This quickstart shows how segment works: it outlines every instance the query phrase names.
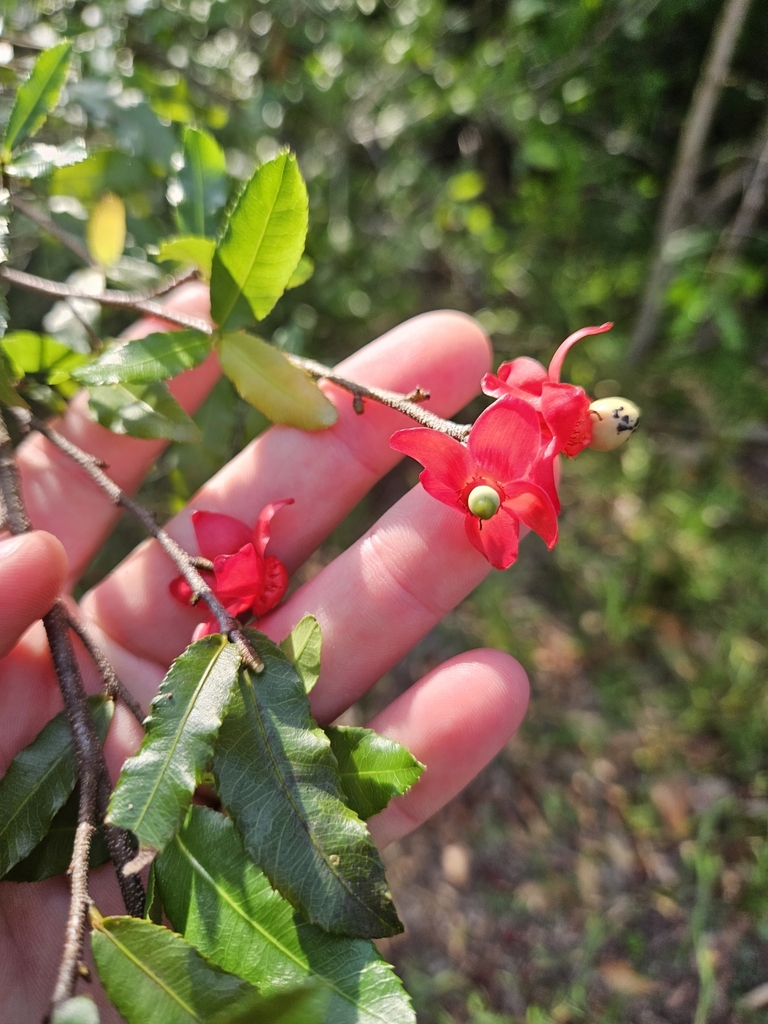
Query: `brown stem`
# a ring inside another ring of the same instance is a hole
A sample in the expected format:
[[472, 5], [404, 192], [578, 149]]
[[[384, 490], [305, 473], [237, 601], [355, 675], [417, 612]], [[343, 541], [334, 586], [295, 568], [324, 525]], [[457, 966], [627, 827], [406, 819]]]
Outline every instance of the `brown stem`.
[[[99, 294], [87, 294], [70, 288], [66, 285], [11, 268], [4, 264], [0, 268], [0, 276], [20, 287], [61, 300], [78, 299], [99, 303], [106, 306], [149, 315], [183, 327], [198, 330], [211, 336], [214, 330], [209, 322], [201, 318], [176, 311], [171, 311], [159, 303], [147, 297], [148, 293], [111, 290], [107, 289]], [[170, 290], [179, 283], [190, 279], [192, 271], [185, 271], [182, 275], [175, 277], [165, 290]], [[154, 291], [156, 295], [165, 293]]]
[[97, 790], [104, 768], [100, 741], [88, 708], [86, 695], [62, 607], [58, 602], [43, 619], [54, 665], [59, 682], [76, 753], [80, 786], [79, 814], [70, 869], [70, 905], [60, 965], [51, 1004], [55, 1007], [74, 995], [78, 974], [78, 966], [82, 958], [88, 909], [90, 904], [88, 877], [90, 847], [97, 821]]
[[59, 241], [83, 262], [92, 267], [99, 266], [86, 247], [80, 240], [58, 225], [54, 220], [39, 212], [34, 206], [15, 194], [11, 194], [10, 199], [11, 205], [26, 217], [47, 233]]
[[[70, 904], [61, 961], [52, 1000], [54, 1008], [74, 993], [83, 949], [85, 929], [90, 898], [87, 890], [90, 846], [96, 826], [98, 790], [101, 778], [106, 778], [106, 769], [100, 740], [90, 713], [86, 695], [70, 636], [63, 604], [58, 600], [43, 619], [52, 658], [75, 748], [80, 786], [80, 799], [77, 826], [70, 869]], [[12, 534], [19, 535], [30, 531], [31, 523], [22, 499], [19, 474], [5, 420], [0, 410], [0, 492], [7, 513], [8, 527]]]
[[768, 117], [765, 118], [761, 129], [760, 150], [755, 167], [741, 203], [731, 224], [724, 233], [719, 245], [718, 260], [726, 261], [741, 251], [753, 229], [756, 220], [765, 201], [768, 184]]
[[129, 496], [103, 472], [97, 459], [75, 445], [56, 431], [24, 410], [14, 410], [19, 420], [39, 432], [84, 470], [99, 487], [106, 492], [114, 503], [123, 507], [135, 517], [149, 534], [155, 538], [173, 561], [190, 586], [194, 595], [205, 602], [216, 619], [222, 632], [237, 646], [244, 660], [256, 672], [262, 672], [265, 665], [244, 635], [238, 622], [225, 608], [195, 566], [191, 557], [165, 530], [158, 526], [150, 512]]
[[408, 395], [403, 395], [383, 389], [367, 386], [350, 381], [321, 364], [312, 360], [289, 353], [283, 353], [292, 364], [303, 369], [315, 379], [325, 379], [352, 394], [356, 412], [363, 412], [362, 400], [367, 399], [372, 400], [396, 410], [410, 417], [424, 426], [443, 432], [461, 442], [466, 442], [472, 425], [458, 424], [442, 418], [418, 405], [417, 402], [429, 399], [429, 393], [419, 388]]
[[[118, 882], [126, 909], [131, 916], [143, 917], [146, 897], [140, 878], [137, 874], [126, 874], [123, 869], [133, 860], [135, 853], [130, 841], [128, 832], [114, 825], [104, 825], [104, 833], [111, 859], [115, 867]], [[103, 772], [100, 778], [97, 794], [97, 802], [99, 821], [105, 821], [111, 790], [107, 774]]]
[[145, 716], [139, 704], [118, 677], [109, 661], [93, 639], [85, 625], [72, 613], [64, 605], [64, 613], [69, 627], [78, 637], [101, 675], [106, 693], [115, 699], [120, 698], [126, 705], [140, 725], [143, 725]]
[[[315, 379], [326, 379], [351, 393], [356, 412], [363, 412], [363, 399], [372, 400], [401, 412], [424, 426], [440, 431], [462, 442], [467, 440], [472, 425], [454, 423], [420, 407], [417, 403], [430, 397], [428, 393], [419, 388], [408, 395], [355, 383], [337, 374], [331, 369], [313, 360], [288, 353], [283, 353], [292, 364], [303, 369]], [[161, 305], [147, 298], [148, 293], [105, 291], [98, 295], [87, 295], [78, 293], [59, 283], [0, 265], [0, 276], [21, 287], [61, 299], [79, 298], [161, 318], [180, 326], [198, 330], [210, 336], [215, 333], [216, 328], [202, 318], [167, 310]], [[192, 276], [193, 271], [189, 270], [179, 275], [171, 287]], [[117, 503], [124, 504], [123, 499], [113, 498]]]
[[696, 182], [699, 176], [705, 146], [718, 98], [727, 76], [734, 50], [751, 0], [726, 0], [696, 86], [680, 137], [675, 161], [658, 224], [654, 260], [649, 274], [628, 356], [630, 363], [636, 364], [645, 355], [655, 340], [661, 312], [662, 296], [672, 276], [672, 267], [665, 257], [665, 245], [672, 233], [683, 226], [687, 209], [692, 199]]

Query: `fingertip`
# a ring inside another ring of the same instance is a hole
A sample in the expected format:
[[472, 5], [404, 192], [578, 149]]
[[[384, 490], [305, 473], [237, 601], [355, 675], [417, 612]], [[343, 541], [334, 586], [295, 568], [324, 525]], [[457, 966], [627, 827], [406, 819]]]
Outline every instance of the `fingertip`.
[[15, 644], [25, 630], [49, 611], [64, 587], [68, 571], [68, 562], [65, 550], [58, 538], [44, 531], [32, 531], [26, 534], [8, 538], [0, 542], [0, 635], [0, 656], [4, 656]]
[[405, 746], [427, 768], [420, 780], [403, 796], [392, 801], [384, 811], [370, 820], [369, 827], [376, 843], [382, 848], [424, 822], [469, 783], [505, 745], [523, 720], [529, 701], [529, 682], [524, 668], [508, 654], [494, 649], [478, 649], [458, 656], [441, 665], [419, 681], [370, 722], [370, 727]]

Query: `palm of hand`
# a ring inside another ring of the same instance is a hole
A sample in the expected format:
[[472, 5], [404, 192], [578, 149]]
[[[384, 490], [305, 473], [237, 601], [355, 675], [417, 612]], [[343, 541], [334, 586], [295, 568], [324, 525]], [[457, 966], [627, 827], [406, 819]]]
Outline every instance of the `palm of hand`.
[[[278, 641], [308, 612], [316, 616], [323, 630], [323, 672], [312, 694], [313, 712], [320, 722], [330, 722], [360, 697], [484, 577], [489, 565], [465, 540], [462, 519], [415, 487], [362, 538], [258, 624]], [[75, 582], [115, 522], [117, 511], [91, 481], [37, 436], [23, 445], [19, 458], [26, 502], [35, 528], [53, 533], [29, 536], [17, 555], [5, 556], [0, 565], [0, 689], [0, 766], [2, 770], [62, 706], [40, 622], [16, 642], [21, 632], [46, 611], [66, 580]], [[227, 513], [251, 524], [266, 503], [289, 495], [297, 500], [275, 519], [271, 548], [293, 572], [399, 457], [387, 446], [390, 433], [404, 425], [402, 416], [380, 406], [367, 405], [364, 417], [355, 415], [348, 395], [327, 387], [341, 414], [335, 428], [313, 435], [272, 427], [205, 485], [190, 506]], [[454, 795], [487, 763], [519, 725], [527, 704], [527, 680], [519, 664], [499, 651], [479, 650], [451, 659], [416, 683], [368, 724], [407, 746], [429, 768], [416, 787], [369, 822], [374, 839], [382, 847], [419, 825]], [[129, 689], [146, 709], [171, 660], [184, 649], [204, 611], [179, 606], [167, 591], [176, 569], [153, 541], [142, 546], [82, 601], [81, 613]], [[352, 379], [400, 391], [429, 384], [436, 413], [452, 415], [476, 394], [489, 361], [488, 343], [472, 320], [457, 314], [433, 313], [408, 322], [346, 361], [343, 372]], [[2, 883], [0, 894], [0, 1018], [9, 1024], [43, 1017], [59, 957], [69, 895], [66, 877], [33, 884]], [[110, 475], [127, 491], [135, 489], [162, 445], [114, 436], [87, 420], [81, 399], [76, 400], [60, 430], [79, 445], [108, 462]], [[124, 707], [118, 706], [104, 751], [113, 777], [140, 742], [140, 728]], [[173, 392], [189, 410], [198, 406], [218, 376], [212, 360], [176, 381]], [[123, 911], [110, 866], [92, 873], [91, 893], [102, 914]], [[201, 285], [182, 288], [170, 302], [176, 308], [200, 315], [208, 303]], [[191, 552], [197, 550], [188, 509], [170, 523], [169, 532]], [[101, 683], [86, 659], [81, 662], [88, 689], [98, 691]], [[144, 320], [131, 330], [135, 338], [159, 327]], [[114, 1010], [101, 1011], [103, 1021], [118, 1020]]]

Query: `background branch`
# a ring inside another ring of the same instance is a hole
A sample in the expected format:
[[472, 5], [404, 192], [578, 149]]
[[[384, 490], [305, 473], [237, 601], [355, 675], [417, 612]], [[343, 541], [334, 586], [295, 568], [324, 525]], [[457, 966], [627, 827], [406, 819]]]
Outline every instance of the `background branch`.
[[422, 425], [445, 433], [461, 442], [465, 442], [472, 427], [468, 424], [458, 424], [440, 417], [416, 404], [429, 398], [429, 392], [418, 388], [407, 396], [383, 389], [365, 386], [348, 380], [322, 364], [310, 359], [289, 353], [283, 353], [287, 360], [294, 365], [303, 369], [316, 380], [325, 379], [352, 394], [357, 412], [363, 413], [362, 399], [372, 400], [396, 410], [410, 417]]
[[79, 259], [88, 265], [94, 267], [98, 266], [97, 261], [93, 258], [85, 245], [76, 237], [56, 223], [53, 219], [38, 211], [36, 207], [16, 194], [10, 194], [10, 202], [13, 207], [47, 233], [59, 241]]
[[688, 206], [692, 199], [696, 181], [700, 173], [704, 148], [720, 92], [726, 80], [735, 47], [751, 0], [726, 0], [686, 116], [657, 228], [654, 257], [649, 273], [628, 355], [628, 362], [635, 364], [643, 358], [655, 340], [659, 322], [663, 294], [672, 276], [672, 268], [665, 258], [665, 245], [671, 234], [683, 226]]

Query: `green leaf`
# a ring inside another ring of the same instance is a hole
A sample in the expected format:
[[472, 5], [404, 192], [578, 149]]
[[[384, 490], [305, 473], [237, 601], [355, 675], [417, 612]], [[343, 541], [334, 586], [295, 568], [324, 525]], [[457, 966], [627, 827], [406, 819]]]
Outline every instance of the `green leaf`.
[[211, 307], [213, 320], [224, 330], [231, 330], [249, 323], [253, 315], [259, 321], [269, 313], [287, 286], [303, 252], [308, 222], [308, 199], [295, 155], [285, 152], [257, 169], [243, 191], [229, 218], [226, 229], [214, 255], [211, 280]]
[[82, 383], [88, 385], [103, 385], [119, 383], [146, 383], [165, 380], [202, 363], [211, 350], [211, 338], [197, 330], [183, 330], [171, 332], [151, 334], [139, 339], [116, 343], [105, 350], [98, 359], [76, 370], [72, 375]]
[[203, 130], [187, 127], [183, 134], [183, 147], [184, 165], [178, 175], [178, 180], [184, 192], [184, 198], [175, 209], [180, 231], [193, 235], [211, 237], [217, 234], [219, 214], [227, 202], [228, 192], [228, 181], [224, 152], [214, 138]]
[[[77, 770], [71, 735], [65, 714], [61, 712], [50, 721], [30, 744], [16, 755], [0, 783], [0, 877], [32, 851], [45, 836], [57, 811], [61, 808], [74, 789]], [[114, 707], [113, 700], [103, 697], [91, 697], [89, 702], [99, 736], [103, 741], [110, 723]]]
[[99, 1024], [99, 1011], [92, 999], [86, 996], [78, 996], [69, 999], [55, 1008], [49, 1024]]
[[57, 103], [69, 71], [71, 43], [65, 41], [41, 53], [36, 60], [29, 79], [19, 87], [6, 129], [3, 141], [2, 158], [7, 162], [14, 147], [37, 132]]
[[129, 917], [101, 917], [97, 912], [91, 911], [91, 945], [98, 974], [108, 997], [128, 1024], [148, 1024], [155, 1021], [164, 1024], [209, 1024], [217, 1014], [232, 1008], [243, 999], [254, 995], [254, 989], [249, 983], [222, 970], [208, 961], [180, 936], [148, 921]]
[[25, 179], [36, 179], [46, 175], [56, 168], [71, 166], [85, 160], [88, 154], [82, 139], [76, 138], [57, 146], [40, 143], [34, 143], [18, 154], [5, 169], [8, 176]]
[[394, 934], [402, 930], [387, 886], [380, 858], [363, 822], [345, 804], [329, 740], [312, 719], [304, 685], [286, 656], [260, 632], [247, 630], [266, 667], [260, 676], [241, 666], [239, 683], [220, 731], [212, 768], [222, 803], [235, 820], [249, 854], [283, 896], [311, 920], [331, 932], [366, 938]]
[[181, 826], [193, 794], [213, 753], [213, 748], [237, 675], [240, 658], [237, 647], [220, 634], [213, 634], [192, 644], [171, 666], [153, 701], [145, 725], [145, 736], [139, 751], [125, 762], [109, 805], [107, 821], [134, 832], [138, 837], [142, 849], [162, 850]]
[[243, 398], [274, 422], [286, 424], [307, 430], [324, 429], [334, 424], [338, 416], [336, 408], [304, 371], [292, 365], [281, 352], [258, 337], [244, 333], [224, 334], [217, 342], [222, 370], [233, 382]]
[[184, 827], [153, 865], [169, 921], [186, 939], [226, 970], [234, 971], [267, 994], [311, 978], [331, 995], [325, 1019], [330, 1024], [411, 1024], [416, 1020], [401, 982], [370, 941], [332, 936], [322, 929], [303, 920], [271, 886], [265, 875], [249, 860], [232, 820], [207, 808], [193, 807]]
[[358, 727], [334, 726], [325, 730], [330, 739], [333, 751], [338, 763], [342, 786], [349, 804], [362, 819], [366, 820], [386, 807], [392, 797], [402, 795], [417, 781], [425, 767], [402, 745], [369, 729]]
[[322, 990], [318, 990], [313, 986], [308, 986], [301, 989], [288, 992], [278, 993], [266, 998], [255, 993], [246, 997], [234, 1006], [221, 1012], [214, 1017], [211, 1024], [325, 1024], [329, 1019], [327, 1015], [328, 994]]
[[320, 675], [322, 638], [321, 629], [316, 619], [311, 615], [305, 615], [289, 635], [280, 643], [280, 648], [293, 664], [305, 687], [305, 692], [309, 693], [316, 683]]
[[146, 439], [164, 438], [189, 443], [197, 443], [200, 439], [200, 433], [194, 422], [181, 407], [163, 383], [155, 382], [144, 385], [115, 384], [89, 388], [89, 409], [99, 423], [116, 433]]
[[313, 260], [309, 257], [303, 254], [286, 287], [287, 290], [295, 288], [303, 284], [312, 277], [315, 268]]
[[[1, 339], [4, 335], [8, 325], [9, 317], [7, 305], [5, 297], [1, 292], [0, 295], [0, 337]], [[0, 252], [0, 262], [3, 262], [2, 255]]]
[[201, 275], [206, 281], [210, 281], [211, 271], [211, 266], [216, 243], [213, 239], [190, 235], [169, 238], [159, 242], [158, 263], [171, 260], [187, 265], [193, 265], [197, 267]]
[[[4, 350], [0, 347], [0, 405], [27, 407], [26, 403], [18, 393], [15, 387], [20, 378], [20, 374], [16, 372], [15, 368]], [[2, 305], [0, 305], [0, 321], [2, 321]], [[1, 295], [0, 300], [5, 301]]]
[[[77, 786], [61, 809], [56, 813], [47, 832], [41, 841], [24, 859], [19, 862], [4, 876], [4, 880], [16, 882], [35, 882], [67, 872], [71, 861], [79, 809], [79, 792]], [[89, 860], [91, 870], [109, 861], [110, 855], [102, 830], [100, 828], [94, 835], [91, 845]]]
[[20, 379], [25, 375], [44, 375], [46, 383], [57, 386], [68, 382], [73, 375], [72, 371], [86, 361], [88, 357], [84, 354], [73, 351], [70, 347], [50, 336], [29, 331], [15, 331], [6, 335], [0, 343], [0, 347], [7, 353]]

